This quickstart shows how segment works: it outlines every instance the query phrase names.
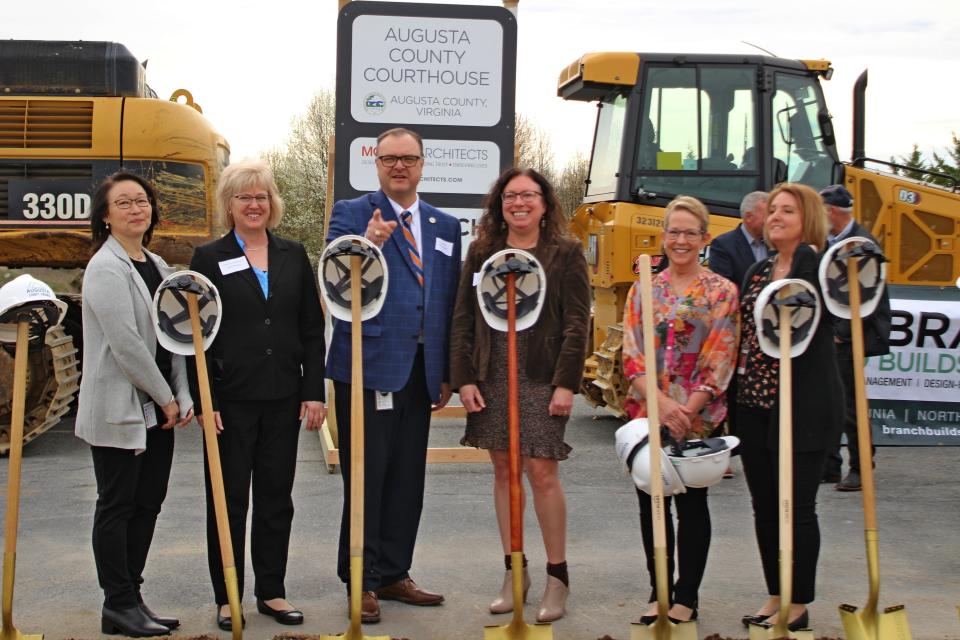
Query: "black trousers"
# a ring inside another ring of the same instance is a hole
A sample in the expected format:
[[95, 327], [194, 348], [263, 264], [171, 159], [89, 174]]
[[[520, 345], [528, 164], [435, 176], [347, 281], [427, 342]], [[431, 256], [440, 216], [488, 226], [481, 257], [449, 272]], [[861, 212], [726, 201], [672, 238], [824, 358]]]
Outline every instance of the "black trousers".
[[157, 518], [166, 495], [174, 448], [174, 434], [172, 429], [155, 428], [148, 431], [146, 451], [137, 456], [133, 450], [95, 446], [91, 447], [98, 494], [93, 524], [92, 542], [99, 583], [104, 592], [104, 606], [111, 609], [125, 609], [138, 605], [142, 575], [153, 536]]
[[[843, 425], [843, 431], [846, 435], [850, 470], [860, 472], [859, 438], [857, 430], [856, 400], [855, 393], [854, 365], [850, 343], [837, 344], [838, 360], [838, 366], [844, 389], [845, 409], [845, 417]], [[838, 432], [835, 443], [828, 451], [825, 467], [825, 473], [840, 473], [842, 462], [840, 454], [840, 444], [841, 434]], [[871, 452], [875, 454], [875, 446]]]
[[[284, 585], [292, 520], [294, 513], [292, 496], [299, 435], [299, 394], [276, 400], [251, 402], [220, 401], [220, 411], [224, 430], [218, 437], [230, 531], [241, 598], [243, 593], [246, 526], [252, 484], [253, 508], [251, 528], [251, 557], [255, 580], [255, 596], [266, 600], [286, 596]], [[208, 564], [217, 606], [228, 604], [209, 473], [205, 456], [205, 477], [206, 483]]]
[[[431, 401], [426, 384], [422, 347], [418, 353], [406, 387], [392, 394], [393, 409], [377, 411], [374, 390], [364, 389], [364, 429], [365, 441], [364, 479], [365, 485], [364, 510], [364, 557], [363, 590], [374, 590], [408, 577], [422, 511], [427, 447], [431, 408]], [[344, 496], [338, 556], [338, 575], [343, 582], [349, 584], [350, 480], [351, 384], [335, 382], [336, 414]]]
[[[744, 470], [753, 505], [756, 534], [767, 588], [770, 595], [779, 595], [779, 518], [778, 507], [779, 475], [778, 451], [767, 447], [769, 431], [771, 427], [771, 411], [740, 405], [738, 409], [739, 432], [741, 440], [740, 448]], [[793, 452], [793, 570], [792, 603], [810, 604], [815, 598], [816, 570], [820, 547], [820, 535], [816, 506], [816, 498], [820, 483], [826, 451], [820, 450], [808, 452]]]
[[[712, 534], [710, 517], [707, 499], [708, 489], [687, 488], [686, 493], [664, 498], [666, 524], [669, 598], [671, 604], [677, 603], [693, 608], [698, 607], [698, 591], [704, 575]], [[656, 578], [655, 573], [652, 503], [650, 495], [637, 489], [640, 511], [641, 532], [651, 587], [650, 603], [657, 600]], [[676, 506], [678, 523], [675, 534], [671, 509], [672, 501]], [[680, 565], [676, 581], [674, 577], [676, 563]], [[679, 564], [675, 561], [679, 554]]]

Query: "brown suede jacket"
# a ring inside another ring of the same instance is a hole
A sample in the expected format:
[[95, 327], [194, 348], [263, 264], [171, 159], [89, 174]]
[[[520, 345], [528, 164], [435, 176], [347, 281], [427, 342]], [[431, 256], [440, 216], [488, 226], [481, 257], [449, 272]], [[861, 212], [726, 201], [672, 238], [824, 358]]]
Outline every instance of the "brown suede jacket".
[[[591, 301], [586, 262], [579, 241], [569, 236], [539, 243], [532, 253], [542, 264], [546, 277], [546, 296], [542, 310], [529, 339], [525, 371], [529, 379], [569, 389], [575, 393], [579, 391], [586, 349]], [[489, 362], [491, 329], [484, 320], [477, 301], [473, 278], [489, 255], [478, 255], [472, 244], [462, 268], [451, 330], [451, 385], [455, 391], [465, 384], [475, 384], [486, 379], [491, 366], [505, 366], [505, 363]]]

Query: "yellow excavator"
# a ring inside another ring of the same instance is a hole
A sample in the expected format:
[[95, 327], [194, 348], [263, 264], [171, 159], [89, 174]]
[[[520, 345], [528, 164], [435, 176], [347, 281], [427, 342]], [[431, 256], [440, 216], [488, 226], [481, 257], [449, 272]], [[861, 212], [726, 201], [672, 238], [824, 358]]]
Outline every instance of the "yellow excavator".
[[[216, 181], [229, 160], [229, 146], [204, 117], [188, 91], [179, 90], [168, 100], [159, 99], [145, 82], [145, 68], [121, 43], [101, 42], [0, 40], [0, 267], [31, 270], [50, 267], [81, 269], [89, 258], [89, 222], [92, 191], [101, 180], [122, 167], [148, 177], [157, 187], [163, 221], [150, 247], [171, 263], [187, 263], [195, 246], [208, 240], [214, 232], [213, 195]], [[28, 442], [53, 426], [68, 409], [78, 388], [82, 333], [79, 294], [63, 294], [69, 308], [64, 327], [48, 331], [45, 345], [29, 356], [24, 442]], [[0, 349], [0, 455], [8, 452], [13, 355]]]
[[865, 156], [864, 100], [868, 73], [861, 74], [854, 89], [854, 141], [851, 161], [838, 160], [832, 123], [820, 84], [834, 73], [826, 60], [793, 60], [757, 55], [686, 54], [612, 52], [585, 54], [559, 73], [558, 94], [562, 99], [597, 102], [598, 112], [584, 200], [573, 216], [572, 229], [584, 244], [594, 296], [592, 353], [586, 361], [582, 392], [589, 402], [622, 417], [627, 386], [621, 372], [622, 315], [626, 294], [636, 277], [632, 268], [639, 253], [660, 254], [664, 207], [678, 194], [691, 195], [703, 201], [711, 212], [710, 231], [714, 237], [738, 226], [740, 200], [751, 191], [766, 190], [783, 181], [802, 182], [816, 189], [840, 182], [855, 196], [855, 217], [878, 239], [890, 261], [887, 273], [890, 284], [952, 287], [960, 272], [960, 195], [956, 178], [938, 174], [949, 186], [942, 187], [903, 176], [909, 168]]

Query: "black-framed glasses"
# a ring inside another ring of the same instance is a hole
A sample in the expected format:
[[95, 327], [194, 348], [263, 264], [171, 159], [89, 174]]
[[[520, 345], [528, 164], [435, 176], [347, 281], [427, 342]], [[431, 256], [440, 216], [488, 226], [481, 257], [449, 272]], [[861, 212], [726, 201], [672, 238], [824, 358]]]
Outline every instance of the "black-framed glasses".
[[704, 235], [704, 232], [699, 230], [687, 229], [684, 230], [669, 228], [664, 231], [664, 235], [667, 239], [676, 240], [683, 236], [686, 240], [691, 242], [695, 241]]
[[250, 204], [255, 201], [260, 205], [264, 205], [268, 203], [270, 199], [269, 194], [262, 194], [251, 195], [249, 194], [239, 194], [232, 196], [240, 203], [245, 206]]
[[376, 157], [384, 167], [392, 167], [396, 165], [399, 160], [404, 167], [411, 167], [417, 164], [422, 158], [420, 155], [404, 155], [400, 156], [396, 155], [385, 155]]
[[528, 204], [536, 201], [540, 197], [542, 196], [542, 193], [537, 191], [526, 191], [518, 193], [510, 192], [504, 192], [501, 196], [502, 202], [506, 204], [510, 204], [514, 202], [519, 198], [523, 202]]
[[113, 203], [119, 210], [128, 210], [135, 205], [139, 208], [151, 208], [151, 201], [145, 197], [141, 197], [134, 199], [129, 199], [123, 198], [113, 201]]

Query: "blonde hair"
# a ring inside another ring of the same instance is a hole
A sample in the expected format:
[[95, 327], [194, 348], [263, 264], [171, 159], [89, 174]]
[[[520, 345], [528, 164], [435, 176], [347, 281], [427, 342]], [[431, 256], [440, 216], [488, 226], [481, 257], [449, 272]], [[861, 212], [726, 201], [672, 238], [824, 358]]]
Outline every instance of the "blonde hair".
[[665, 210], [664, 221], [664, 228], [668, 228], [669, 218], [674, 211], [681, 210], [687, 211], [699, 219], [700, 223], [700, 231], [705, 234], [708, 230], [709, 222], [709, 213], [706, 207], [701, 201], [696, 198], [689, 196], [680, 195], [673, 199], [667, 206]]
[[266, 189], [270, 199], [270, 213], [267, 225], [267, 229], [272, 229], [279, 225], [284, 213], [284, 203], [280, 196], [270, 167], [263, 161], [247, 159], [230, 165], [222, 172], [217, 188], [216, 197], [221, 223], [228, 229], [233, 229], [235, 225], [230, 209], [231, 199], [243, 190], [258, 187]]
[[[802, 220], [801, 237], [801, 243], [815, 246], [817, 251], [823, 251], [826, 245], [826, 238], [829, 225], [825, 206], [819, 193], [809, 186], [799, 183], [782, 183], [771, 191], [768, 198], [768, 207], [772, 206], [774, 198], [781, 193], [787, 193], [793, 196], [799, 205]], [[763, 233], [766, 244], [771, 247], [766, 224]]]

